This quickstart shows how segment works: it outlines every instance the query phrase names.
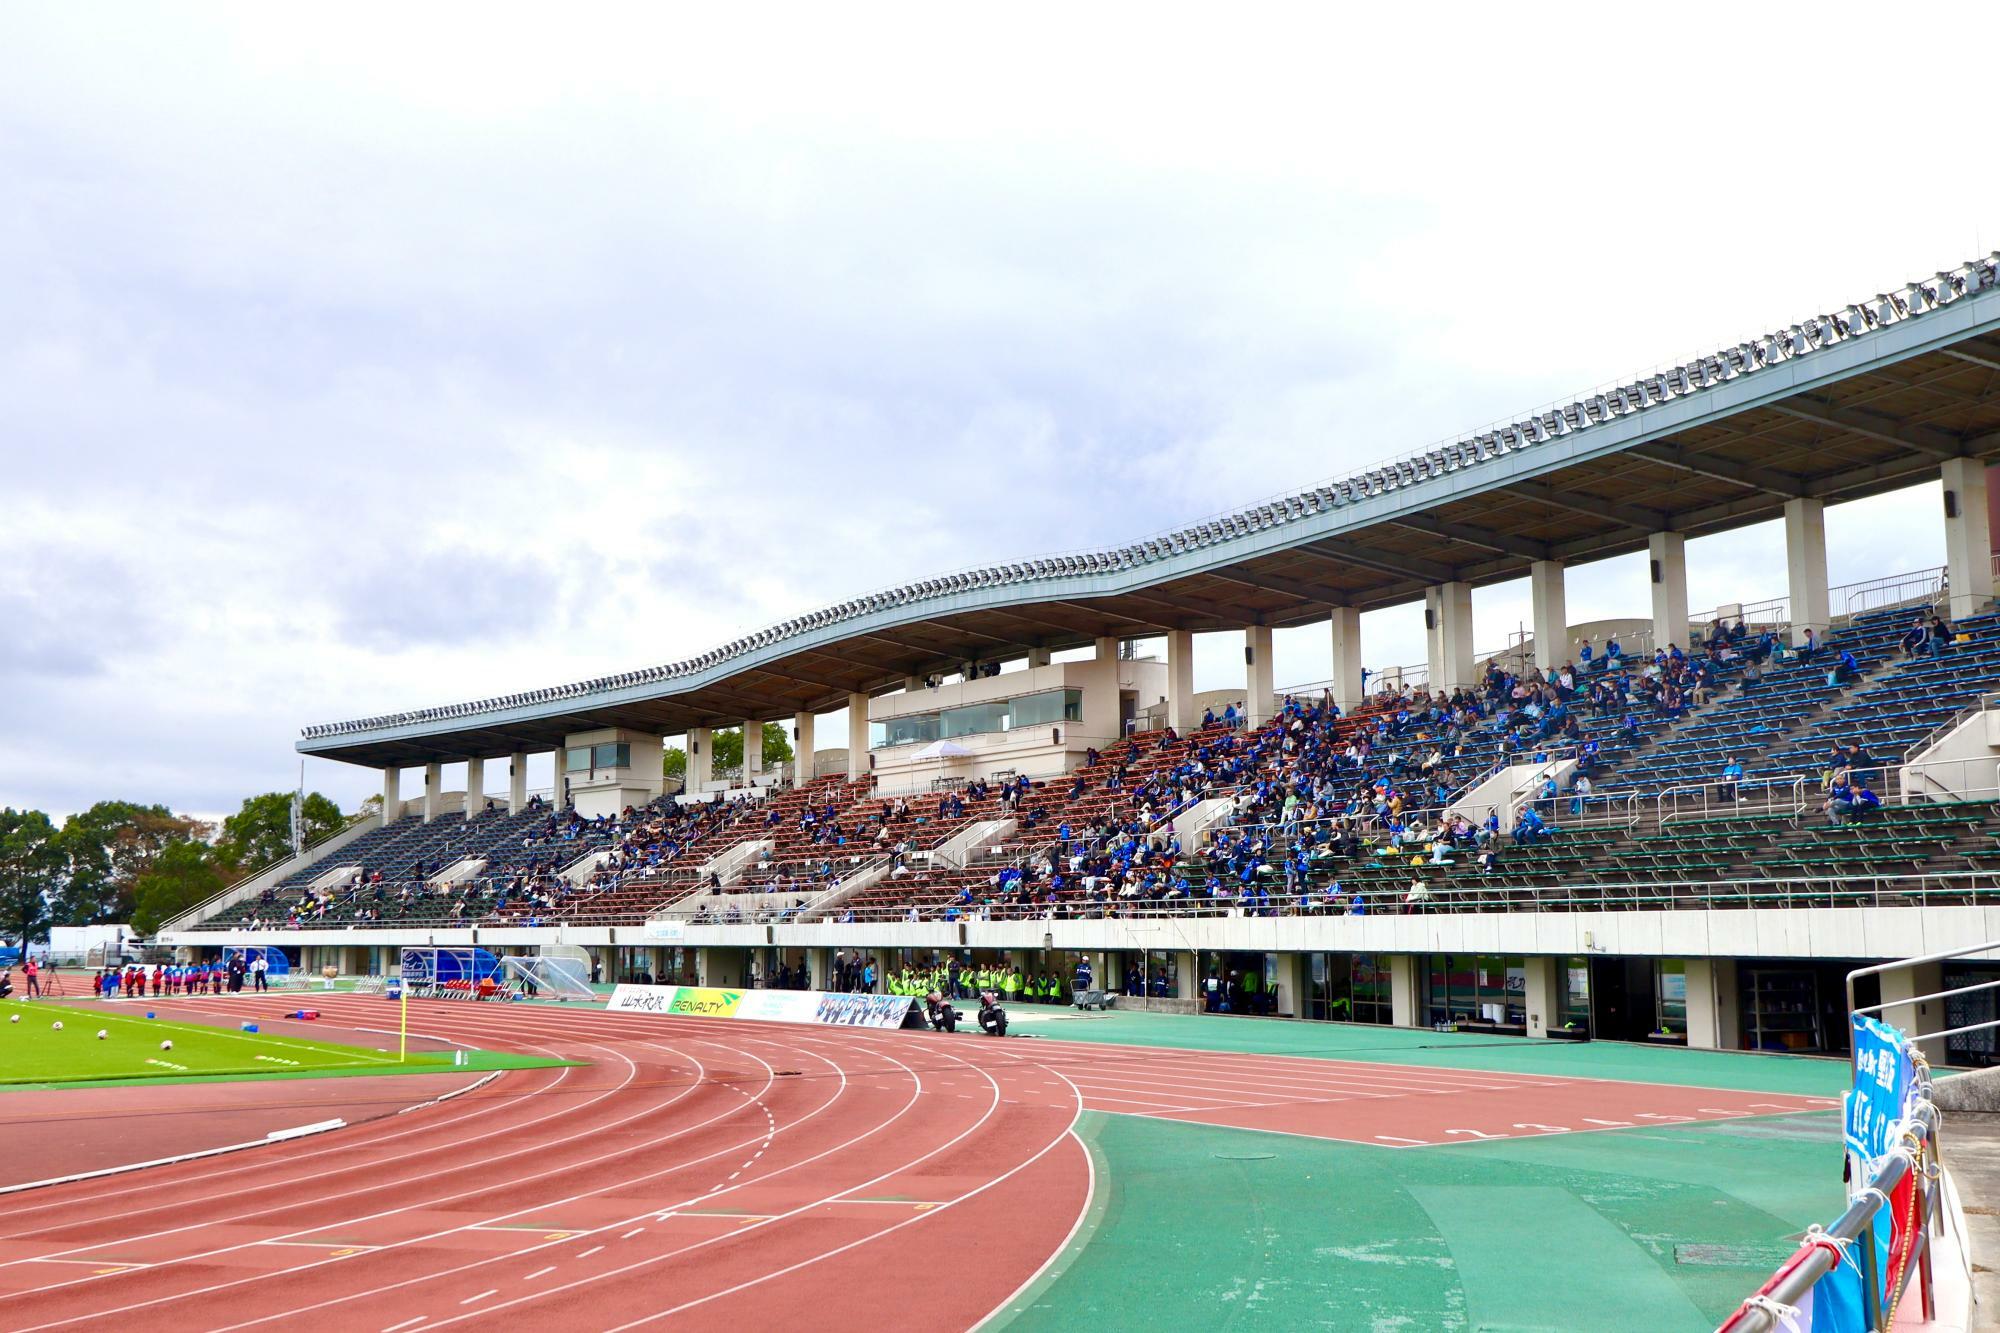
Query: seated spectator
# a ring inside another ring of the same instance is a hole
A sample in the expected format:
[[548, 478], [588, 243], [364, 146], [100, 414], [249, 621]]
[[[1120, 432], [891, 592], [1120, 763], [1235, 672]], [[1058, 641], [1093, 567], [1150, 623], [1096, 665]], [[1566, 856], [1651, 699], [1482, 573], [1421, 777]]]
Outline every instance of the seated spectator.
[[1744, 766], [1735, 756], [1729, 756], [1723, 768], [1719, 794], [1724, 801], [1739, 802], [1744, 799], [1740, 792], [1740, 785], [1744, 776]]

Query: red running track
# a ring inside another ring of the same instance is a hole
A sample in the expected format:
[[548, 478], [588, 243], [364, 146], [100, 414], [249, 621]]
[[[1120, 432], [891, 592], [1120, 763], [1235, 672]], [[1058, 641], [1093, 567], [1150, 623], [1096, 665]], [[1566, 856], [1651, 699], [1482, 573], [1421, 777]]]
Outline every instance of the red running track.
[[1832, 1098], [1527, 1073], [1104, 1044], [1035, 1042], [1032, 1059], [1076, 1085], [1087, 1109], [1334, 1139], [1386, 1147], [1433, 1146], [1482, 1140], [1817, 1111], [1839, 1106]]
[[[496, 1317], [574, 1328], [742, 1326], [745, 1320], [905, 1320], [920, 1328], [968, 1328], [1007, 1300], [1058, 1251], [1090, 1199], [1089, 1160], [1070, 1130], [1080, 1108], [1195, 1121], [1401, 1147], [1824, 1109], [1828, 1099], [1502, 1072], [1037, 1040], [1006, 1041], [512, 1006], [424, 1003], [417, 1012], [421, 1031], [489, 1047], [573, 1056], [591, 1065], [514, 1073], [459, 1100], [297, 1144], [22, 1195], [0, 1242], [0, 1298], [14, 1328], [52, 1328], [107, 1317], [241, 1329], [314, 1314], [343, 1328], [409, 1333]], [[379, 1026], [383, 1000], [340, 996], [321, 1005], [332, 1023]], [[279, 1004], [226, 996], [189, 1004], [272, 1023]]]
[[[484, 1046], [564, 1054], [593, 1064], [515, 1073], [453, 1102], [292, 1145], [37, 1191], [14, 1202], [0, 1247], [0, 1297], [13, 1329], [52, 1328], [111, 1318], [169, 1327], [250, 1328], [313, 1315], [343, 1328], [413, 1330], [523, 1317], [552, 1328], [720, 1327], [748, 1320], [878, 1321], [891, 1313], [924, 1328], [969, 1327], [1005, 1301], [1056, 1251], [1089, 1199], [1088, 1158], [1070, 1131], [1080, 1104], [1075, 1088], [1030, 1063], [968, 1059], [976, 1044], [949, 1038], [644, 1018], [556, 1008], [425, 1004], [416, 1020], [424, 1031]], [[320, 1003], [330, 1021], [375, 1026], [383, 1001], [339, 996]], [[272, 1022], [280, 1005], [246, 996], [186, 1002]]]

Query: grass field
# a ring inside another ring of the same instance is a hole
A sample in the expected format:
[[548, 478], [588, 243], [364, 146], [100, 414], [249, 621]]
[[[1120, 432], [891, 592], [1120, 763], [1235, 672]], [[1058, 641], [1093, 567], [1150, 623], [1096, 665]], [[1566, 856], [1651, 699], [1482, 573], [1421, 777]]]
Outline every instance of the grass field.
[[384, 1051], [219, 1027], [146, 1019], [141, 1009], [119, 1014], [45, 1002], [0, 1001], [0, 1085], [51, 1084], [138, 1079], [183, 1079], [219, 1075], [322, 1074], [372, 1071], [390, 1073], [453, 1068], [452, 1052], [412, 1052], [407, 1062], [398, 1062], [394, 1050]]

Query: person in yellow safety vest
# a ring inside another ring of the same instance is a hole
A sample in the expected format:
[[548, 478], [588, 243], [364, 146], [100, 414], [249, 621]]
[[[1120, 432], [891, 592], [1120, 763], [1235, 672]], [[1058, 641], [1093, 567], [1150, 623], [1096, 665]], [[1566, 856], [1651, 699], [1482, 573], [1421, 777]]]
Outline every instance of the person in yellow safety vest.
[[1019, 968], [1014, 968], [1007, 973], [1002, 984], [1005, 998], [1008, 1003], [1018, 1002], [1021, 996], [1022, 976]]

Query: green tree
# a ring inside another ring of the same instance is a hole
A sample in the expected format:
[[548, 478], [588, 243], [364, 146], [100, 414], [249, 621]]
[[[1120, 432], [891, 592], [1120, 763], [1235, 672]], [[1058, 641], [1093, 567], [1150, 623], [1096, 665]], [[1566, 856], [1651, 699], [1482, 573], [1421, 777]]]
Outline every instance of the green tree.
[[[711, 772], [740, 771], [743, 761], [743, 740], [740, 728], [711, 734]], [[794, 751], [785, 727], [778, 722], [763, 723], [763, 761], [767, 767], [792, 762]], [[663, 772], [668, 779], [684, 781], [687, 773], [687, 753], [680, 747], [666, 747], [663, 751]]]
[[0, 809], [0, 937], [17, 937], [24, 949], [29, 942], [44, 937], [49, 920], [50, 894], [59, 881], [64, 859], [56, 844], [57, 831], [48, 816], [39, 810]]
[[131, 920], [136, 882], [166, 848], [178, 843], [205, 839], [210, 827], [203, 822], [175, 814], [165, 806], [113, 800], [100, 802], [65, 822], [55, 841], [65, 863], [60, 885], [52, 894], [51, 913], [56, 924], [80, 925]]
[[139, 878], [135, 890], [136, 904], [130, 920], [134, 930], [142, 935], [152, 935], [166, 922], [222, 891], [227, 886], [229, 868], [219, 862], [216, 849], [200, 842], [183, 841], [166, 847]]
[[[713, 769], [718, 772], [740, 770], [743, 763], [743, 736], [740, 729], [711, 734]], [[762, 757], [766, 766], [790, 762], [793, 757], [793, 750], [785, 729], [780, 723], [768, 722], [762, 725], [763, 746]]]
[[[273, 792], [247, 798], [238, 812], [225, 818], [218, 850], [221, 863], [245, 871], [254, 870], [291, 854], [291, 792]], [[347, 823], [335, 802], [316, 791], [305, 796], [303, 806], [304, 841], [307, 846], [340, 830]]]

